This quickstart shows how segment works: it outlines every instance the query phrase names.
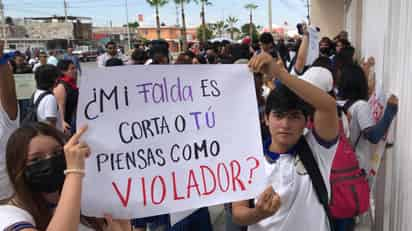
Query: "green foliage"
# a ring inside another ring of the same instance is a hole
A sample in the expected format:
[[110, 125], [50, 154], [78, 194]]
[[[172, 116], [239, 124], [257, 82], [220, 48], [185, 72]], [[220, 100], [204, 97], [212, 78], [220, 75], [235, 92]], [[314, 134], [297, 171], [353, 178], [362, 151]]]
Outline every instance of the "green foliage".
[[210, 40], [213, 36], [213, 31], [207, 26], [203, 27], [205, 26], [202, 25], [197, 28], [197, 38], [200, 39], [203, 37], [203, 34], [205, 30], [206, 37], [205, 35], [206, 40]]
[[155, 6], [161, 7], [167, 4], [168, 2], [168, 0], [146, 0], [147, 3], [153, 7], [157, 7]]
[[[250, 36], [249, 27], [249, 25], [251, 24], [247, 23], [245, 24], [241, 27], [242, 37], [249, 36]], [[259, 32], [258, 34], [257, 28], [254, 23], [253, 25], [252, 23], [253, 31], [252, 35], [252, 39], [254, 42], [258, 41], [259, 37]]]

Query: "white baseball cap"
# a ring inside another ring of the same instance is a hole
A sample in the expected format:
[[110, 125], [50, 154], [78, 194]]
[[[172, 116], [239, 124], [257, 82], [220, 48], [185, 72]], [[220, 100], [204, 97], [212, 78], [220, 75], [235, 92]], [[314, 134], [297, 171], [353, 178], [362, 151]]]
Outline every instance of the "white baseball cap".
[[307, 70], [300, 78], [310, 83], [326, 92], [329, 92], [333, 90], [333, 78], [332, 74], [328, 69], [321, 67], [315, 66], [317, 67], [312, 67]]

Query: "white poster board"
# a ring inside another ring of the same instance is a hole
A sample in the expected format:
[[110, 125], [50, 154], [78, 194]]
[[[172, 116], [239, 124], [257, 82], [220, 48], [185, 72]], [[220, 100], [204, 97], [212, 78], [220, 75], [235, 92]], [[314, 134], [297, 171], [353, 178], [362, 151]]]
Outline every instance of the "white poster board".
[[86, 216], [101, 217], [105, 214], [112, 214], [114, 218], [137, 218], [176, 212], [255, 197], [264, 190], [264, 171], [262, 167], [263, 155], [259, 123], [258, 109], [253, 78], [246, 65], [153, 65], [151, 66], [129, 66], [86, 70], [81, 82], [78, 110], [78, 126], [88, 123], [89, 129], [83, 138], [91, 146], [92, 154], [86, 162], [86, 176], [83, 182], [82, 211]]
[[316, 28], [311, 26], [312, 27], [308, 27], [309, 37], [309, 43], [307, 55], [306, 60], [306, 66], [311, 66], [315, 60], [319, 57], [319, 45], [320, 37], [319, 33]]

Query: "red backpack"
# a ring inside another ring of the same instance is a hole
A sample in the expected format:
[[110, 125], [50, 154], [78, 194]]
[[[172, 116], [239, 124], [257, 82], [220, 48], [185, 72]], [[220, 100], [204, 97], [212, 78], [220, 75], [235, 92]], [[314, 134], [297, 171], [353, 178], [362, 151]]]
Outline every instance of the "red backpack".
[[332, 165], [330, 178], [331, 190], [331, 199], [329, 205], [332, 217], [337, 218], [349, 218], [357, 216], [369, 210], [370, 189], [364, 171], [359, 168], [359, 164], [354, 149], [345, 135], [343, 127], [342, 119], [339, 119], [339, 141], [336, 153]]

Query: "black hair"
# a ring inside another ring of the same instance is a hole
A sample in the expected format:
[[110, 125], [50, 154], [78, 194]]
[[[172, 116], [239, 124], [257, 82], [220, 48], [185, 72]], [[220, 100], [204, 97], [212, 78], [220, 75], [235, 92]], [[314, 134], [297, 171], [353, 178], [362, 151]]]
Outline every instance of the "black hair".
[[343, 48], [348, 47], [352, 46], [351, 45], [351, 43], [346, 39], [341, 38], [341, 39], [338, 40], [337, 43], [339, 42], [342, 43]]
[[45, 64], [47, 65], [42, 65], [40, 66], [36, 69], [35, 74], [36, 88], [40, 90], [50, 90], [55, 85], [56, 81], [60, 74], [60, 72], [57, 67], [53, 66], [55, 65]]
[[196, 57], [195, 53], [191, 52], [193, 51], [187, 50], [188, 51], [184, 52], [184, 55], [186, 55], [191, 59], [195, 58]]
[[137, 63], [135, 64], [144, 64], [146, 62], [147, 58], [147, 53], [143, 50], [145, 49], [138, 48], [134, 50], [131, 56], [131, 59]]
[[333, 74], [333, 67], [332, 62], [329, 58], [324, 56], [320, 56], [313, 62], [312, 66], [315, 67], [322, 67], [328, 70]]
[[336, 82], [339, 82], [340, 80], [339, 81], [341, 74], [343, 68], [348, 65], [353, 65], [354, 63], [354, 58], [353, 60], [354, 53], [355, 51], [353, 47], [345, 47], [347, 48], [343, 48], [340, 52], [335, 55], [333, 63], [334, 63], [333, 72], [336, 79]]
[[68, 71], [70, 65], [72, 64], [74, 65], [73, 61], [71, 60], [59, 60], [57, 66], [58, 69], [63, 72], [66, 71]]
[[113, 45], [116, 46], [116, 43], [114, 41], [110, 41], [106, 43], [105, 47], [108, 48], [109, 45]]
[[121, 59], [117, 58], [112, 58], [108, 60], [107, 59], [105, 66], [107, 67], [120, 66], [124, 65], [123, 61]]
[[199, 61], [200, 64], [207, 64], [207, 61], [205, 57], [201, 55], [197, 55], [195, 58]]
[[266, 101], [265, 114], [268, 115], [273, 111], [280, 112], [288, 112], [293, 110], [297, 110], [301, 111], [306, 119], [313, 112], [313, 108], [307, 103], [288, 88], [282, 84], [279, 84], [275, 89], [271, 91]]
[[343, 67], [339, 82], [338, 83], [338, 94], [341, 99], [346, 100], [354, 101], [359, 100], [368, 100], [368, 85], [366, 77], [363, 70], [359, 65], [355, 64], [350, 64], [352, 65], [347, 65]]
[[232, 47], [231, 52], [234, 60], [243, 59], [250, 59], [250, 53], [249, 46], [246, 44], [234, 44]]
[[228, 40], [222, 40], [221, 45], [224, 46], [229, 45], [232, 43]]
[[20, 57], [24, 57], [24, 55], [19, 51], [15, 51], [14, 54], [15, 57], [19, 56]]
[[319, 43], [319, 44], [322, 43], [326, 43], [330, 46], [328, 47], [332, 47], [332, 40], [328, 37], [322, 37], [322, 38]]
[[167, 58], [169, 62], [169, 46], [167, 42], [165, 41], [160, 40], [156, 40], [156, 42], [154, 41], [152, 41], [150, 50], [148, 51], [148, 55], [151, 59], [156, 60], [154, 59], [159, 59], [159, 57], [163, 56]]
[[272, 44], [274, 43], [274, 39], [271, 33], [267, 32], [263, 33], [262, 33], [259, 39], [260, 42], [264, 44]]

